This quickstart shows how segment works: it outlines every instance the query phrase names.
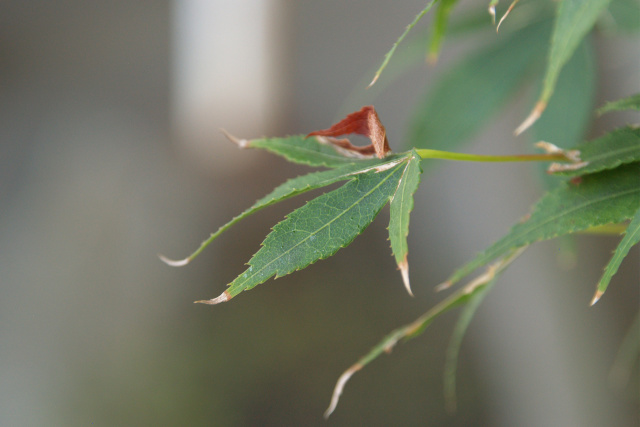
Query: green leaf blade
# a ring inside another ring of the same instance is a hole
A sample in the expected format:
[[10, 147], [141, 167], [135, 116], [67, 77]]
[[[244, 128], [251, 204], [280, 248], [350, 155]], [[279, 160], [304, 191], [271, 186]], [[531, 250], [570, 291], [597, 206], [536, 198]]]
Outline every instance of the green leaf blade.
[[565, 66], [560, 74], [556, 90], [547, 107], [546, 112], [532, 127], [532, 140], [537, 141], [546, 141], [562, 148], [568, 148], [581, 142], [592, 115], [592, 110], [595, 98], [597, 79], [595, 56], [592, 40], [588, 36], [577, 49], [575, 53]]
[[624, 164], [640, 161], [640, 128], [628, 127], [620, 128], [608, 133], [601, 137], [581, 144], [574, 148], [579, 151], [580, 160], [586, 164], [580, 168], [575, 168], [570, 165], [552, 164], [548, 171], [555, 174], [569, 176], [575, 176], [598, 172], [607, 169], [612, 169]]
[[458, 0], [441, 0], [438, 5], [434, 18], [433, 29], [429, 45], [428, 58], [429, 62], [435, 63], [437, 60], [447, 28], [449, 17]]
[[253, 212], [265, 207], [311, 190], [321, 188], [343, 180], [351, 179], [356, 175], [367, 172], [376, 167], [380, 168], [390, 164], [392, 165], [398, 163], [398, 156], [388, 157], [383, 161], [376, 159], [354, 163], [349, 163], [337, 168], [319, 172], [312, 173], [288, 180], [284, 183], [277, 187], [270, 193], [259, 200], [246, 212]]
[[630, 249], [640, 241], [640, 209], [638, 209], [635, 214], [632, 220], [625, 231], [625, 235], [615, 250], [613, 256], [605, 268], [603, 275], [597, 287], [597, 290], [592, 301], [591, 305], [595, 304], [602, 296], [605, 292], [611, 279], [618, 269], [623, 260], [627, 255]]
[[391, 200], [390, 205], [389, 237], [392, 250], [401, 273], [405, 287], [410, 295], [412, 295], [409, 279], [407, 258], [408, 254], [408, 249], [407, 238], [409, 231], [409, 225], [410, 213], [413, 209], [414, 205], [413, 195], [416, 191], [420, 183], [420, 178], [422, 171], [420, 164], [421, 158], [414, 150], [407, 163], [399, 184]]
[[597, 113], [600, 115], [610, 112], [615, 111], [636, 110], [640, 110], [640, 93], [638, 93], [625, 98], [614, 101], [608, 102], [602, 107], [597, 110]]
[[371, 159], [351, 156], [328, 143], [323, 143], [324, 139], [316, 137], [307, 137], [304, 135], [295, 135], [282, 138], [266, 138], [249, 140], [244, 142], [243, 146], [254, 148], [263, 149], [280, 156], [291, 162], [316, 167], [326, 167], [333, 168], [356, 162], [365, 162]]
[[639, 183], [640, 169], [639, 162], [598, 173], [584, 176], [579, 184], [566, 183], [543, 196], [535, 206], [529, 218], [525, 221], [515, 225], [505, 236], [453, 274], [445, 283], [450, 286], [477, 268], [515, 248], [522, 247], [537, 241], [545, 240], [597, 226], [625, 221], [633, 216], [640, 205], [640, 187]]
[[516, 130], [516, 134], [522, 133], [537, 121], [546, 107], [553, 93], [561, 71], [565, 64], [570, 60], [581, 41], [594, 26], [599, 15], [607, 7], [611, 0], [562, 0], [558, 6], [548, 57], [543, 86], [539, 99], [531, 113]]
[[336, 190], [319, 196], [293, 212], [283, 221], [276, 225], [263, 243], [262, 247], [249, 261], [249, 268], [232, 282], [227, 290], [216, 299], [201, 302], [213, 304], [225, 301], [264, 282], [273, 276], [277, 278], [301, 269], [319, 260], [331, 256], [341, 248], [345, 247], [371, 223], [396, 189], [404, 169], [402, 164], [406, 160], [401, 158], [394, 164], [387, 165], [380, 171], [375, 170], [355, 176], [352, 180]]
[[593, 27], [599, 15], [607, 7], [611, 0], [592, 0], [588, 1], [578, 0], [562, 0], [558, 6], [545, 77], [545, 81], [540, 100], [548, 101], [554, 89], [561, 70], [566, 63], [570, 60], [579, 44], [585, 36]]
[[[532, 127], [530, 136], [533, 141], [545, 141], [565, 149], [576, 145], [584, 140], [585, 133], [592, 117], [592, 111], [595, 98], [597, 79], [595, 55], [591, 38], [586, 37], [573, 56], [565, 66], [560, 74], [556, 90], [547, 107], [546, 112]], [[550, 189], [558, 184], [558, 180], [547, 172], [548, 165], [539, 164], [540, 178], [545, 189]], [[539, 86], [543, 85], [541, 80]]]

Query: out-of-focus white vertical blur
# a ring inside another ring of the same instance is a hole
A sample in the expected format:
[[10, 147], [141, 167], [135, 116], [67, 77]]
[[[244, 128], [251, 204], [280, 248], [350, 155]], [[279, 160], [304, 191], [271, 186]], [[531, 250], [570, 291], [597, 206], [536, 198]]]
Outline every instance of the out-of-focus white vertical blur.
[[215, 161], [216, 172], [226, 173], [230, 168], [251, 167], [250, 157], [243, 153], [242, 158], [231, 145], [223, 141], [219, 129], [223, 127], [244, 137], [264, 136], [277, 120], [282, 106], [284, 72], [286, 68], [279, 53], [284, 47], [285, 9], [279, 0], [179, 0], [174, 2], [173, 33], [172, 119], [177, 142], [190, 159], [210, 171], [217, 156], [225, 156], [225, 162]]

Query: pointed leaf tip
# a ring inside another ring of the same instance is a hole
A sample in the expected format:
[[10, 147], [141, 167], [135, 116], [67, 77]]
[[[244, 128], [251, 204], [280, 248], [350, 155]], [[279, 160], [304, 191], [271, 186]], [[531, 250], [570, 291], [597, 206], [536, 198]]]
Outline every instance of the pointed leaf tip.
[[401, 273], [404, 285], [407, 291], [411, 297], [414, 297], [410, 285], [409, 275], [408, 268], [408, 263], [406, 257], [405, 257], [404, 261], [398, 264], [398, 268], [399, 268]]
[[377, 74], [376, 74], [372, 80], [366, 88], [367, 89], [371, 88], [377, 81], [379, 77], [379, 73]]
[[600, 299], [604, 293], [603, 291], [599, 290], [598, 289], [595, 293], [590, 305], [591, 306], [595, 305]]
[[518, 127], [514, 132], [516, 136], [518, 136], [525, 131], [535, 123], [540, 117], [543, 112], [546, 108], [547, 104], [545, 101], [538, 101], [533, 109], [529, 115]]
[[188, 257], [184, 259], [178, 260], [174, 260], [167, 257], [161, 254], [157, 254], [161, 261], [162, 261], [166, 264], [173, 267], [179, 267], [187, 265], [191, 261], [191, 257]]
[[[520, 0], [514, 0], [511, 4], [508, 9], [504, 14], [500, 20], [496, 28], [496, 33], [498, 33], [499, 29], [503, 22], [513, 9], [515, 6], [519, 1]], [[494, 15], [495, 13], [495, 8], [494, 10]]]
[[439, 292], [447, 289], [451, 287], [453, 284], [452, 282], [448, 280], [436, 286], [434, 289], [435, 292]]
[[196, 301], [193, 303], [200, 303], [210, 305], [215, 305], [229, 300], [233, 297], [225, 290], [222, 294], [215, 298], [208, 300], [202, 300]]
[[245, 148], [249, 147], [249, 140], [245, 139], [241, 139], [236, 137], [228, 132], [224, 129], [220, 127], [220, 131], [225, 135], [225, 137], [235, 144], [240, 148]]
[[346, 383], [354, 373], [361, 369], [362, 367], [361, 363], [356, 363], [341, 375], [338, 380], [334, 389], [329, 407], [327, 409], [324, 414], [324, 418], [327, 419], [333, 412], [337, 406], [340, 396], [343, 390]]

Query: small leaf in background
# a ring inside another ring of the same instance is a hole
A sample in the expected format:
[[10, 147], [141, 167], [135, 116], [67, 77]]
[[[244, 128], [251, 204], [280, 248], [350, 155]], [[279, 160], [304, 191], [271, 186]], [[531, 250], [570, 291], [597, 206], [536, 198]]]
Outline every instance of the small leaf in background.
[[237, 138], [225, 131], [225, 135], [233, 142], [237, 144], [240, 148], [252, 148], [263, 149], [272, 153], [283, 157], [290, 162], [316, 167], [326, 167], [335, 168], [364, 159], [355, 153], [343, 150], [331, 143], [325, 138], [309, 138], [302, 135], [297, 135], [280, 138], [264, 138], [249, 140]]
[[502, 259], [489, 266], [484, 273], [473, 280], [463, 288], [455, 292], [432, 308], [413, 322], [393, 331], [385, 337], [373, 348], [340, 376], [334, 389], [329, 407], [323, 416], [327, 419], [336, 408], [345, 385], [352, 375], [374, 360], [383, 353], [389, 353], [401, 339], [408, 340], [421, 334], [437, 317], [455, 307], [465, 304], [484, 289], [491, 282], [514, 260], [523, 252], [524, 248], [512, 251]]
[[495, 283], [497, 279], [495, 278], [488, 282], [486, 286], [478, 290], [469, 300], [460, 313], [453, 332], [446, 352], [444, 370], [444, 388], [445, 404], [449, 413], [454, 413], [457, 405], [456, 400], [456, 378], [458, 358], [463, 338], [472, 319], [480, 305]]
[[[590, 119], [595, 95], [596, 75], [596, 66], [592, 46], [589, 38], [585, 38], [582, 44], [561, 72], [558, 82], [557, 89], [550, 101], [546, 112], [532, 127], [531, 137], [535, 140], [548, 141], [566, 148], [577, 144], [582, 141]], [[575, 266], [578, 260], [577, 247], [572, 235], [566, 235], [559, 238], [557, 242], [558, 248], [556, 258], [558, 265], [567, 270]], [[548, 190], [563, 182], [546, 172], [547, 165], [541, 163], [537, 165], [544, 189]], [[577, 168], [582, 167], [586, 164], [579, 161], [578, 150], [572, 150], [575, 154], [574, 162], [559, 164], [563, 167]]]
[[413, 209], [414, 205], [413, 195], [416, 191], [419, 185], [422, 171], [420, 164], [421, 159], [419, 155], [413, 151], [406, 165], [398, 187], [393, 196], [390, 203], [390, 214], [389, 233], [392, 251], [394, 255], [403, 279], [404, 284], [408, 293], [413, 296], [410, 285], [408, 263], [408, 249], [407, 238], [409, 231], [409, 225], [410, 213]]
[[389, 145], [386, 135], [386, 131], [380, 120], [374, 107], [369, 105], [356, 112], [347, 115], [344, 119], [333, 125], [328, 129], [311, 132], [307, 136], [315, 136], [336, 137], [351, 134], [356, 134], [368, 137], [373, 144], [363, 147], [357, 147], [351, 144], [349, 140], [345, 139], [339, 140], [330, 138], [330, 142], [347, 151], [367, 155], [376, 154], [378, 158], [382, 159], [391, 151]]
[[403, 33], [397, 40], [392, 47], [385, 56], [382, 64], [376, 72], [373, 79], [370, 83], [368, 87], [370, 87], [374, 85], [389, 62], [395, 51], [398, 46], [410, 31], [431, 8], [437, 0], [431, 0], [424, 9], [420, 12], [416, 16], [412, 22], [408, 25]]
[[582, 176], [579, 182], [574, 183], [568, 182], [544, 195], [535, 205], [531, 214], [525, 221], [517, 224], [501, 239], [457, 271], [439, 287], [447, 288], [469, 274], [475, 269], [512, 250], [536, 242], [588, 229], [595, 226], [621, 222], [632, 218], [640, 205], [640, 187], [637, 182], [640, 171], [640, 163], [632, 163], [615, 169]]
[[[563, 69], [559, 77], [557, 88], [548, 105], [546, 113], [533, 126], [530, 133], [531, 140], [548, 142], [565, 149], [576, 145], [583, 141], [591, 118], [595, 97], [597, 79], [595, 58], [591, 38], [586, 37], [573, 56]], [[546, 165], [539, 163], [539, 169], [545, 189], [549, 189], [559, 184], [558, 180], [546, 173]], [[542, 78], [538, 86], [542, 88]]]
[[580, 163], [572, 164], [564, 164], [554, 163], [549, 166], [548, 172], [560, 175], [573, 176], [597, 172], [602, 170], [615, 168], [622, 164], [640, 161], [640, 128], [630, 127], [620, 128], [608, 133], [601, 137], [578, 145], [571, 151], [578, 151]]
[[636, 245], [640, 240], [640, 209], [638, 209], [626, 230], [623, 238], [617, 247], [613, 256], [606, 267], [603, 275], [599, 283], [598, 283], [596, 292], [591, 303], [591, 305], [595, 304], [602, 296], [606, 290], [611, 279], [618, 269], [623, 260], [627, 255], [632, 246]]
[[196, 301], [207, 304], [215, 304], [227, 301], [243, 291], [250, 289], [274, 276], [280, 277], [304, 268], [318, 260], [327, 258], [349, 244], [370, 224], [394, 193], [402, 176], [407, 158], [401, 158], [380, 166], [378, 170], [372, 167], [371, 171], [357, 175], [350, 181], [339, 188], [316, 198], [289, 214], [287, 218], [273, 227], [273, 231], [267, 236], [260, 249], [249, 261], [249, 268], [235, 279], [221, 295], [210, 300]]
[[429, 45], [427, 60], [430, 64], [435, 64], [437, 61], [443, 40], [446, 32], [450, 14], [458, 0], [440, 0], [435, 14], [431, 38]]
[[546, 108], [555, 88], [561, 70], [570, 59], [581, 41], [592, 28], [601, 12], [607, 7], [611, 0], [562, 0], [557, 7], [556, 18], [547, 63], [542, 92], [536, 104], [530, 114], [516, 130], [516, 135], [520, 134], [536, 122]]
[[619, 100], [608, 102], [602, 107], [597, 110], [597, 113], [600, 115], [613, 111], [638, 110], [640, 110], [640, 93]]
[[[415, 66], [424, 64], [424, 55], [425, 45], [429, 44], [430, 28], [419, 31], [416, 31], [400, 50], [394, 55], [394, 59], [385, 69], [386, 78], [378, 82], [372, 87], [366, 88], [370, 81], [368, 76], [375, 73], [376, 69], [366, 72], [353, 87], [349, 94], [345, 96], [344, 100], [335, 117], [342, 117], [361, 105], [374, 104], [381, 94]], [[468, 12], [453, 15], [447, 26], [447, 37], [460, 39], [466, 36], [479, 37], [484, 31], [488, 37], [489, 20], [484, 10], [476, 9]]]
[[464, 142], [483, 126], [505, 103], [527, 76], [530, 66], [542, 61], [551, 26], [546, 23], [540, 23], [531, 25], [509, 35], [501, 42], [484, 49], [458, 63], [441, 75], [416, 109], [409, 126], [406, 145], [411, 146], [451, 150]]
[[[591, 119], [597, 84], [597, 67], [596, 58], [591, 37], [587, 36], [577, 48], [575, 53], [561, 71], [553, 97], [549, 101], [546, 111], [534, 125], [529, 133], [529, 140], [550, 142], [562, 148], [572, 147], [583, 141]], [[576, 265], [578, 258], [576, 242], [573, 236], [567, 235], [558, 239], [558, 250], [556, 254], [557, 263], [565, 269], [570, 269]], [[537, 167], [542, 186], [546, 190], [551, 189], [563, 182], [546, 172], [547, 164], [539, 163]], [[543, 76], [539, 75], [538, 93], [543, 86]], [[574, 167], [579, 167], [577, 162], [567, 166]]]

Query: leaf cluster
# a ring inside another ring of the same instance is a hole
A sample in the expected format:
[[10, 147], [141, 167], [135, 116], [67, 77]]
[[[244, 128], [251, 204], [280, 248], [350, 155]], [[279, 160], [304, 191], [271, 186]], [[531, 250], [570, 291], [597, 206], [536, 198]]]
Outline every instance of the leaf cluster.
[[[530, 18], [510, 28], [506, 23], [499, 39], [456, 63], [429, 89], [409, 125], [408, 139], [411, 150], [391, 154], [384, 128], [373, 107], [368, 106], [323, 131], [280, 138], [242, 139], [227, 136], [242, 148], [264, 149], [289, 161], [322, 169], [288, 180], [209, 236], [193, 254], [180, 261], [164, 259], [170, 265], [186, 265], [228, 228], [264, 208], [309, 191], [342, 182], [339, 187], [318, 196], [297, 209], [274, 226], [246, 268], [218, 297], [197, 302], [214, 305], [226, 301], [274, 277], [284, 276], [335, 254], [362, 233], [388, 203], [390, 208], [389, 235], [391, 249], [407, 291], [411, 294], [407, 243], [410, 215], [426, 159], [477, 161], [552, 161], [547, 170], [549, 188], [521, 221], [514, 225], [504, 236], [452, 274], [438, 289], [449, 288], [481, 268], [486, 269], [410, 324], [394, 330], [339, 378], [326, 417], [333, 411], [349, 377], [402, 340], [410, 339], [422, 333], [436, 317], [452, 308], [464, 305], [449, 348], [445, 369], [445, 390], [451, 408], [455, 402], [455, 371], [457, 356], [466, 327], [499, 274], [532, 243], [618, 224], [623, 236], [596, 287], [592, 305], [602, 297], [623, 259], [640, 240], [640, 128], [632, 125], [615, 129], [593, 140], [581, 141], [593, 111], [595, 69], [589, 34], [597, 24], [610, 31], [618, 20], [625, 31], [639, 29], [629, 24], [618, 10], [635, 7], [632, 0], [564, 0], [552, 5], [545, 2], [513, 2], [504, 10], [497, 0], [489, 1], [490, 15], [500, 15], [499, 26], [508, 15], [517, 21], [519, 9]], [[479, 156], [448, 151], [464, 143], [500, 110], [513, 93], [537, 74], [539, 78], [539, 94], [529, 115], [515, 131], [517, 135], [534, 126], [530, 133], [546, 140], [538, 144], [546, 153], [533, 155]], [[457, 0], [433, 0], [419, 13], [388, 52], [369, 86], [377, 82], [403, 39], [434, 6], [436, 10], [426, 55], [430, 62], [436, 61], [449, 27], [461, 29], [464, 25], [449, 22]], [[640, 94], [601, 106], [598, 114], [629, 109], [640, 110]], [[338, 136], [352, 133], [362, 134], [372, 139], [371, 147], [356, 147]], [[405, 58], [403, 68], [415, 61], [415, 57]], [[571, 113], [565, 113], [568, 100], [573, 103]]]

